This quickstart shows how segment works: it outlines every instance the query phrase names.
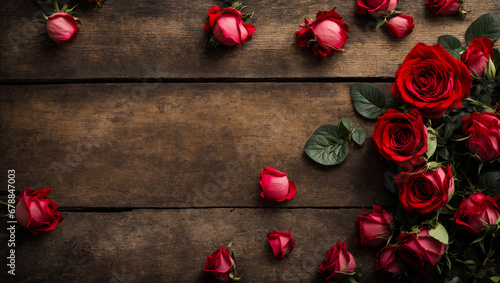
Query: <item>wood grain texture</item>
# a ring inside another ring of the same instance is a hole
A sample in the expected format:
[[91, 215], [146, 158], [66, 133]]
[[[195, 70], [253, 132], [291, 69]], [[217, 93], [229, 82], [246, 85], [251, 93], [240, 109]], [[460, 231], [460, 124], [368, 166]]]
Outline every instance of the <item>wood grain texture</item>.
[[[362, 274], [363, 282], [375, 282], [379, 280], [374, 268], [375, 248], [361, 248], [354, 245], [354, 223], [357, 214], [364, 213], [359, 209], [339, 209], [335, 210], [313, 209], [269, 209], [197, 209], [163, 210], [137, 210], [119, 213], [97, 213], [63, 212], [65, 220], [53, 231], [35, 236], [23, 229], [16, 230], [16, 253], [17, 261], [16, 276], [3, 277], [9, 282], [204, 282], [211, 282], [201, 276], [206, 257], [218, 248], [232, 242], [238, 271], [242, 273], [244, 282], [326, 282], [317, 272], [318, 267], [329, 247], [335, 245], [338, 239], [346, 241], [348, 250], [353, 254]], [[290, 255], [281, 260], [274, 258], [265, 236], [273, 230], [291, 231], [295, 240], [295, 249]], [[2, 255], [1, 264], [6, 260]]]
[[[500, 0], [468, 0], [465, 4], [466, 9], [472, 10], [465, 20], [458, 17], [435, 16], [426, 10], [424, 1], [401, 0], [405, 12], [415, 18], [416, 27], [412, 34], [400, 40], [393, 39], [382, 30], [374, 31], [375, 21], [367, 16], [361, 16], [354, 13], [355, 1], [279, 0], [270, 2], [263, 0], [246, 0], [247, 12], [255, 11], [255, 16], [250, 21], [257, 29], [253, 38], [241, 47], [234, 48], [229, 52], [223, 50], [205, 54], [202, 52], [207, 37], [203, 28], [209, 8], [221, 1], [157, 1], [109, 0], [101, 10], [82, 6], [77, 8], [81, 15], [83, 27], [76, 40], [70, 44], [53, 47], [45, 47], [37, 36], [42, 27], [30, 21], [40, 16], [40, 9], [33, 0], [0, 1], [0, 82], [87, 80], [113, 80], [158, 77], [172, 80], [195, 79], [315, 79], [367, 77], [374, 78], [392, 78], [398, 66], [411, 48], [418, 42], [436, 45], [438, 36], [451, 33], [463, 41], [465, 31], [470, 24], [482, 14], [490, 12], [500, 12]], [[337, 5], [337, 10], [344, 18], [350, 29], [350, 38], [346, 47], [347, 53], [329, 58], [326, 63], [312, 57], [312, 52], [299, 48], [295, 41], [295, 32], [305, 17], [313, 18], [319, 10], [330, 9]]]
[[[3, 159], [0, 165], [0, 172], [10, 169], [16, 169], [18, 189], [53, 187], [52, 197], [63, 207], [260, 207], [265, 206], [296, 207], [349, 207], [371, 206], [383, 187], [383, 168], [372, 147], [371, 136], [375, 122], [356, 115], [349, 97], [349, 84], [341, 83], [164, 83], [160, 84], [84, 84], [5, 86], [0, 96], [1, 139], [0, 148]], [[323, 124], [337, 124], [342, 117], [352, 118], [355, 124], [364, 127], [368, 135], [367, 142], [361, 147], [351, 143], [349, 158], [339, 166], [328, 167], [317, 164], [303, 153], [303, 147], [314, 131]], [[278, 204], [265, 202], [259, 195], [258, 174], [267, 165], [289, 173], [297, 185], [297, 194], [293, 200]], [[390, 84], [377, 84], [384, 92], [389, 93]]]

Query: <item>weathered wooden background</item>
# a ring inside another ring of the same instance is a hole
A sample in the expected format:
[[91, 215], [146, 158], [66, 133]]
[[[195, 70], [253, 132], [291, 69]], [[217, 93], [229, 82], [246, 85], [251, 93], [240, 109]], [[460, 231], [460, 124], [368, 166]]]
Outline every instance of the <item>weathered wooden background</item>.
[[[16, 232], [16, 277], [8, 276], [2, 255], [1, 282], [202, 282], [202, 268], [207, 255], [233, 240], [238, 267], [246, 282], [322, 282], [316, 271], [325, 251], [339, 239], [346, 240], [360, 267], [363, 283], [381, 280], [373, 269], [376, 250], [354, 246], [354, 222], [362, 207], [370, 207], [383, 187], [383, 169], [369, 141], [362, 147], [351, 145], [349, 158], [341, 166], [327, 167], [317, 165], [302, 153], [304, 144], [317, 127], [348, 117], [371, 133], [375, 124], [355, 114], [349, 99], [349, 85], [355, 82], [370, 81], [388, 93], [395, 71], [409, 50], [418, 42], [435, 44], [439, 35], [452, 34], [461, 39], [470, 23], [485, 12], [500, 12], [500, 1], [468, 0], [465, 7], [473, 11], [466, 18], [434, 16], [425, 9], [424, 1], [403, 0], [404, 10], [416, 20], [413, 34], [396, 41], [381, 30], [375, 31], [373, 19], [354, 14], [355, 1], [276, 0], [246, 0], [247, 10], [256, 12], [250, 22], [258, 28], [253, 38], [244, 45], [229, 51], [202, 52], [206, 38], [203, 27], [208, 9], [219, 1], [155, 1], [109, 0], [103, 8], [78, 7], [83, 27], [74, 43], [46, 48], [37, 36], [42, 27], [31, 21], [40, 15], [40, 7], [32, 0], [0, 2], [0, 180], [7, 185], [7, 169], [15, 169], [18, 190], [53, 187], [51, 196], [58, 204], [65, 219], [56, 230], [35, 236], [21, 229]], [[346, 53], [321, 61], [296, 45], [294, 33], [303, 19], [335, 6], [351, 29]], [[258, 194], [258, 174], [267, 165], [290, 173], [297, 186], [297, 195], [292, 201], [276, 204], [263, 201]], [[265, 237], [272, 230], [291, 230], [297, 242], [294, 252], [283, 260], [274, 259]], [[0, 225], [1, 251], [7, 251], [5, 220]]]

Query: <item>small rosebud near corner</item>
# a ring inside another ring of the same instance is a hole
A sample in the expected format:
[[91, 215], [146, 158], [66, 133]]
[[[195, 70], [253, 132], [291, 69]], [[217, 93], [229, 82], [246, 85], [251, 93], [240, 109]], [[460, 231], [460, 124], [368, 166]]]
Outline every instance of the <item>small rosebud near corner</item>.
[[44, 15], [44, 20], [38, 20], [41, 22], [45, 22], [45, 30], [39, 36], [46, 38], [49, 45], [55, 44], [57, 45], [68, 42], [73, 41], [76, 37], [78, 33], [81, 22], [77, 17], [79, 16], [74, 12], [75, 6], [69, 10], [68, 5], [65, 5], [61, 8], [59, 8], [58, 2], [54, 0], [54, 6], [53, 13], [49, 15]]

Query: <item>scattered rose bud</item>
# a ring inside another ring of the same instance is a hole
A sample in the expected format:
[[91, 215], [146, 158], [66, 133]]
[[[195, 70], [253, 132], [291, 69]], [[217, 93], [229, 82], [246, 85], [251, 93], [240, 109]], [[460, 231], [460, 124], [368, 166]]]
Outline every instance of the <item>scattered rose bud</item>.
[[73, 41], [77, 35], [79, 28], [80, 20], [74, 17], [67, 13], [63, 12], [58, 12], [50, 15], [47, 20], [46, 27], [46, 31], [48, 35], [52, 40], [58, 44]]
[[288, 179], [286, 172], [282, 172], [268, 166], [260, 173], [261, 180], [259, 181], [261, 186], [260, 191], [261, 197], [269, 201], [274, 201], [281, 202], [285, 200], [291, 200], [295, 196], [296, 192], [296, 187], [294, 182]]
[[325, 255], [323, 261], [320, 265], [319, 269], [319, 273], [325, 273], [327, 277], [327, 280], [331, 279], [339, 281], [346, 279], [348, 275], [354, 275], [356, 268], [356, 263], [354, 257], [347, 251], [345, 241], [343, 245], [340, 239], [337, 244], [329, 249]]
[[389, 237], [392, 233], [391, 227], [394, 223], [394, 217], [389, 213], [388, 213], [379, 206], [374, 204], [373, 208], [373, 212], [366, 215], [358, 215], [356, 222], [356, 234], [355, 243], [358, 245], [373, 247], [384, 245]]
[[474, 38], [470, 43], [467, 49], [462, 54], [461, 61], [466, 64], [472, 76], [476, 78], [482, 78], [484, 74], [485, 70], [488, 65], [489, 61], [493, 59], [493, 51], [494, 43], [488, 38], [485, 37], [481, 38]]
[[499, 143], [500, 139], [500, 114], [484, 112], [482, 113], [475, 112], [470, 115], [462, 118], [462, 129], [463, 135], [468, 137], [466, 144], [469, 151], [472, 155], [474, 155], [482, 161], [493, 161], [498, 158], [500, 163], [500, 147]]
[[62, 222], [64, 218], [57, 209], [57, 204], [51, 199], [47, 199], [48, 194], [53, 190], [51, 188], [32, 191], [31, 189], [27, 188], [21, 195], [15, 211], [15, 215], [18, 223], [23, 227], [30, 231], [34, 235], [35, 235], [42, 231], [47, 231], [54, 230], [58, 224]]
[[210, 8], [208, 16], [210, 18], [204, 26], [204, 28], [207, 32], [211, 32], [218, 41], [224, 45], [228, 46], [241, 45], [248, 39], [251, 37], [255, 30], [255, 27], [251, 24], [243, 22], [242, 17], [242, 13], [236, 9], [231, 7], [227, 8], [223, 8], [216, 6]]
[[277, 258], [282, 258], [292, 252], [294, 248], [294, 240], [291, 232], [275, 231], [273, 230], [272, 232], [267, 234], [267, 239], [273, 251], [274, 256]]
[[480, 235], [485, 229], [485, 224], [490, 225], [494, 224], [500, 218], [500, 208], [497, 202], [500, 198], [500, 196], [490, 197], [492, 196], [484, 195], [480, 192], [475, 194], [470, 195], [468, 199], [463, 198], [463, 200], [459, 208], [455, 213], [454, 217], [457, 224], [457, 229], [464, 230], [473, 235]]
[[[428, 9], [433, 13], [437, 15], [451, 15], [456, 13], [457, 12], [462, 10], [462, 7], [463, 1], [457, 0], [427, 0], [425, 3]], [[462, 13], [466, 13], [465, 11]]]
[[227, 282], [234, 280], [239, 280], [236, 273], [234, 260], [231, 255], [231, 249], [230, 251], [231, 243], [227, 248], [221, 247], [207, 257], [205, 264], [203, 268], [203, 275], [210, 273], [216, 278], [222, 281]]
[[386, 246], [380, 250], [376, 257], [376, 270], [382, 274], [399, 274], [401, 271], [401, 267], [399, 263], [399, 259], [396, 254], [398, 248], [394, 246]]
[[389, 34], [390, 35], [399, 39], [409, 34], [413, 31], [414, 26], [415, 26], [413, 22], [413, 17], [412, 17], [408, 15], [402, 14], [396, 16], [392, 18], [386, 22], [386, 29]]
[[364, 15], [370, 13], [374, 17], [379, 17], [387, 14], [394, 10], [398, 4], [399, 0], [357, 0], [355, 11], [358, 14]]

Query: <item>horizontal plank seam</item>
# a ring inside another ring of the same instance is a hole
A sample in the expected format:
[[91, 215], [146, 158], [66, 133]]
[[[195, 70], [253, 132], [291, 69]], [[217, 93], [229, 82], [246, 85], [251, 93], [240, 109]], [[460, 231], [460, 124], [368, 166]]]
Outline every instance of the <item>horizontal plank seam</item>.
[[244, 206], [229, 206], [207, 207], [189, 207], [184, 207], [60, 207], [57, 209], [61, 212], [91, 212], [104, 213], [125, 212], [129, 212], [135, 210], [196, 210], [229, 209], [233, 210], [240, 209], [274, 209], [285, 210], [308, 209], [322, 210], [345, 209], [361, 209], [365, 206], [339, 206], [317, 207], [313, 206], [295, 207], [266, 207]]

